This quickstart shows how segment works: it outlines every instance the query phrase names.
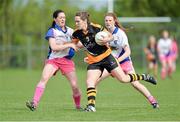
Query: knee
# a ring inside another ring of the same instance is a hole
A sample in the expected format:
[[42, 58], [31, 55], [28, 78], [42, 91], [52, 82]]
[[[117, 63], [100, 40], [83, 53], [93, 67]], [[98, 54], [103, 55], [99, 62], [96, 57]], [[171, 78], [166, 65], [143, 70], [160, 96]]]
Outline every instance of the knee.
[[78, 95], [76, 94], [80, 95], [81, 93], [81, 91], [77, 85], [73, 85], [75, 86], [72, 86], [72, 90], [74, 95]]
[[71, 87], [74, 88], [72, 89], [78, 88], [77, 81], [75, 80], [70, 80]]
[[42, 76], [39, 82], [39, 84], [43, 84], [45, 87], [46, 85], [48, 81], [48, 80], [43, 77]]
[[72, 84], [72, 87], [73, 91], [77, 91], [79, 88], [77, 84]]
[[129, 79], [126, 77], [121, 77], [120, 82], [125, 83], [129, 82]]
[[70, 80], [71, 86], [73, 91], [79, 91], [79, 88], [76, 80], [74, 81], [75, 80], [71, 81]]

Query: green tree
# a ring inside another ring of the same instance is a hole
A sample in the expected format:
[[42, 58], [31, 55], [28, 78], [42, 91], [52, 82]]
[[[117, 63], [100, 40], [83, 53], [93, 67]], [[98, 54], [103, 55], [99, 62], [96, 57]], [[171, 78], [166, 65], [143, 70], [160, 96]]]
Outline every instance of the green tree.
[[115, 6], [115, 12], [120, 16], [133, 17], [137, 16], [141, 17], [146, 16], [163, 16], [178, 17], [180, 16], [180, 12], [179, 14], [178, 9], [180, 6], [180, 1], [178, 0], [120, 0], [115, 0], [114, 4]]
[[7, 51], [5, 50], [8, 46], [12, 44], [13, 28], [11, 25], [12, 25], [13, 21], [12, 19], [13, 15], [12, 10], [13, 12], [12, 7], [12, 5], [13, 1], [11, 0], [1, 0], [0, 3], [1, 3], [0, 6], [0, 14], [2, 18], [0, 20], [1, 32], [0, 30], [1, 34], [0, 32], [1, 37], [0, 41], [0, 45], [2, 45], [2, 60], [3, 58], [2, 62], [1, 60], [2, 66], [6, 66], [8, 63], [11, 56], [11, 51], [7, 50]]

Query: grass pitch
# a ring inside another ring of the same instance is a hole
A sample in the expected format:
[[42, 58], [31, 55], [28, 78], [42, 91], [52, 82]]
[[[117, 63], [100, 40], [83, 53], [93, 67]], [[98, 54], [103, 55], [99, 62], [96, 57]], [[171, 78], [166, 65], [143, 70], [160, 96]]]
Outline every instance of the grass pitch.
[[[112, 78], [109, 78], [103, 81], [98, 87], [98, 91], [96, 101], [96, 106], [97, 112], [93, 113], [89, 113], [75, 110], [73, 104], [72, 95], [68, 81], [59, 73], [48, 82], [45, 92], [40, 102], [39, 106], [37, 110], [33, 112], [26, 108], [25, 103], [26, 101], [31, 99], [34, 93], [35, 87], [41, 75], [41, 71], [29, 71], [18, 69], [9, 69], [7, 70], [0, 70], [0, 121], [180, 121], [180, 71], [178, 71], [173, 75], [173, 79], [167, 79], [162, 81], [159, 77], [158, 81], [158, 85], [155, 86], [145, 82], [141, 81], [151, 92], [158, 100], [160, 105], [160, 109], [153, 109], [144, 96], [134, 89], [131, 85], [119, 83], [119, 82]], [[84, 108], [87, 102], [86, 97], [86, 88], [85, 84], [86, 72], [85, 70], [77, 69], [78, 78], [80, 87], [82, 91], [82, 105]]]

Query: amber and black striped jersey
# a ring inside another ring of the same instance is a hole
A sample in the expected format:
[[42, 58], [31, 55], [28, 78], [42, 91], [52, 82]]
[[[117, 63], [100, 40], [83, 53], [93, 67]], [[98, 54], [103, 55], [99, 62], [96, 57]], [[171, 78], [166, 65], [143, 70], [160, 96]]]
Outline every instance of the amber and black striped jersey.
[[88, 55], [89, 64], [97, 62], [108, 56], [111, 52], [111, 51], [106, 45], [102, 45], [102, 46], [97, 44], [95, 41], [95, 37], [96, 33], [97, 33], [104, 30], [104, 27], [100, 25], [91, 23], [91, 24], [88, 25], [88, 32], [86, 34], [82, 32], [84, 31], [82, 30], [76, 30], [72, 35], [73, 39], [78, 41], [82, 41], [81, 42], [86, 49], [88, 53], [87, 55]]

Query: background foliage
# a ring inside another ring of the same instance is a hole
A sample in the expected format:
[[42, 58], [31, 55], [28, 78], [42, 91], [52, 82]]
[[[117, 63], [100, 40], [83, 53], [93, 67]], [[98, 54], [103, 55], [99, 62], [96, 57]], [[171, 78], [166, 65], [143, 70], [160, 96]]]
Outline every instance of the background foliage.
[[[29, 100], [32, 97], [34, 89], [41, 74], [41, 70], [48, 51], [48, 43], [44, 38], [46, 32], [51, 24], [53, 11], [57, 9], [62, 9], [66, 12], [67, 18], [67, 25], [74, 28], [74, 14], [83, 9], [71, 3], [74, 1], [81, 5], [82, 0], [0, 0], [0, 82], [0, 121], [156, 121], [180, 121], [180, 105], [179, 107], [180, 99], [180, 82], [178, 81], [180, 72], [179, 69], [180, 64], [177, 65], [177, 71], [173, 74], [172, 79], [170, 77], [162, 81], [158, 75], [158, 86], [153, 86], [147, 82], [142, 82], [152, 93], [158, 100], [160, 105], [160, 109], [152, 109], [144, 97], [133, 89], [131, 85], [120, 84], [113, 78], [106, 79], [98, 86], [97, 103], [97, 113], [89, 113], [76, 111], [74, 108], [69, 84], [68, 84], [67, 79], [58, 73], [57, 76], [50, 79], [44, 95], [37, 111], [33, 112], [29, 111], [25, 106], [25, 101]], [[138, 73], [143, 72], [144, 64], [143, 62], [144, 58], [142, 48], [146, 45], [148, 36], [154, 34], [158, 39], [160, 36], [160, 31], [163, 29], [167, 29], [177, 38], [179, 45], [180, 35], [180, 18], [179, 20], [180, 14], [178, 10], [180, 7], [180, 0], [114, 0], [114, 12], [120, 17], [145, 17], [149, 16], [156, 17], [168, 16], [172, 18], [172, 23], [121, 23], [126, 27], [135, 27], [127, 33], [132, 52], [133, 63], [136, 65], [135, 68]], [[85, 82], [86, 74], [85, 64], [83, 61], [84, 53], [81, 51], [76, 54], [74, 58], [76, 65], [78, 80], [79, 85], [82, 91], [82, 108], [87, 104], [86, 93], [86, 86]], [[94, 6], [90, 6], [84, 10], [87, 10], [91, 15], [91, 19], [94, 22], [99, 23], [103, 25], [103, 16], [108, 11], [106, 7], [96, 10]], [[13, 68], [23, 68], [21, 69], [11, 69]], [[26, 69], [33, 69], [31, 70], [24, 70]]]
[[[61, 9], [65, 11], [67, 16], [67, 25], [74, 28], [74, 16], [76, 12], [82, 10], [81, 8], [72, 4], [72, 0], [14, 0], [0, 0], [0, 56], [0, 67], [3, 68], [11, 67], [34, 68], [39, 68], [44, 61], [46, 57], [48, 46], [47, 40], [45, 41], [44, 37], [47, 30], [50, 26], [52, 21], [52, 15], [53, 11], [57, 9]], [[160, 37], [159, 33], [162, 29], [166, 29], [170, 30], [173, 35], [179, 40], [180, 38], [180, 30], [179, 21], [180, 13], [177, 11], [180, 6], [180, 0], [158, 0], [154, 1], [150, 0], [114, 0], [114, 10], [118, 17], [145, 17], [150, 16], [154, 17], [159, 16], [159, 17], [166, 16], [172, 17], [173, 21], [170, 23], [121, 23], [126, 27], [134, 26], [134, 28], [127, 33], [128, 35], [130, 44], [133, 51], [131, 52], [139, 52], [137, 54], [133, 53], [131, 57], [137, 57], [133, 60], [139, 59], [143, 59], [142, 53], [139, 53], [142, 49], [144, 45], [147, 41], [148, 35], [154, 34], [158, 38]], [[107, 7], [102, 8], [98, 10], [93, 7], [94, 6], [90, 6], [84, 10], [88, 11], [90, 13], [92, 22], [99, 23], [103, 25], [103, 19], [104, 15], [107, 11]], [[83, 53], [79, 53], [78, 58], [83, 57]], [[77, 0], [80, 4], [83, 0]], [[79, 63], [76, 58], [75, 56], [75, 61]], [[140, 63], [139, 66], [143, 66]], [[83, 64], [78, 66], [83, 66]]]

